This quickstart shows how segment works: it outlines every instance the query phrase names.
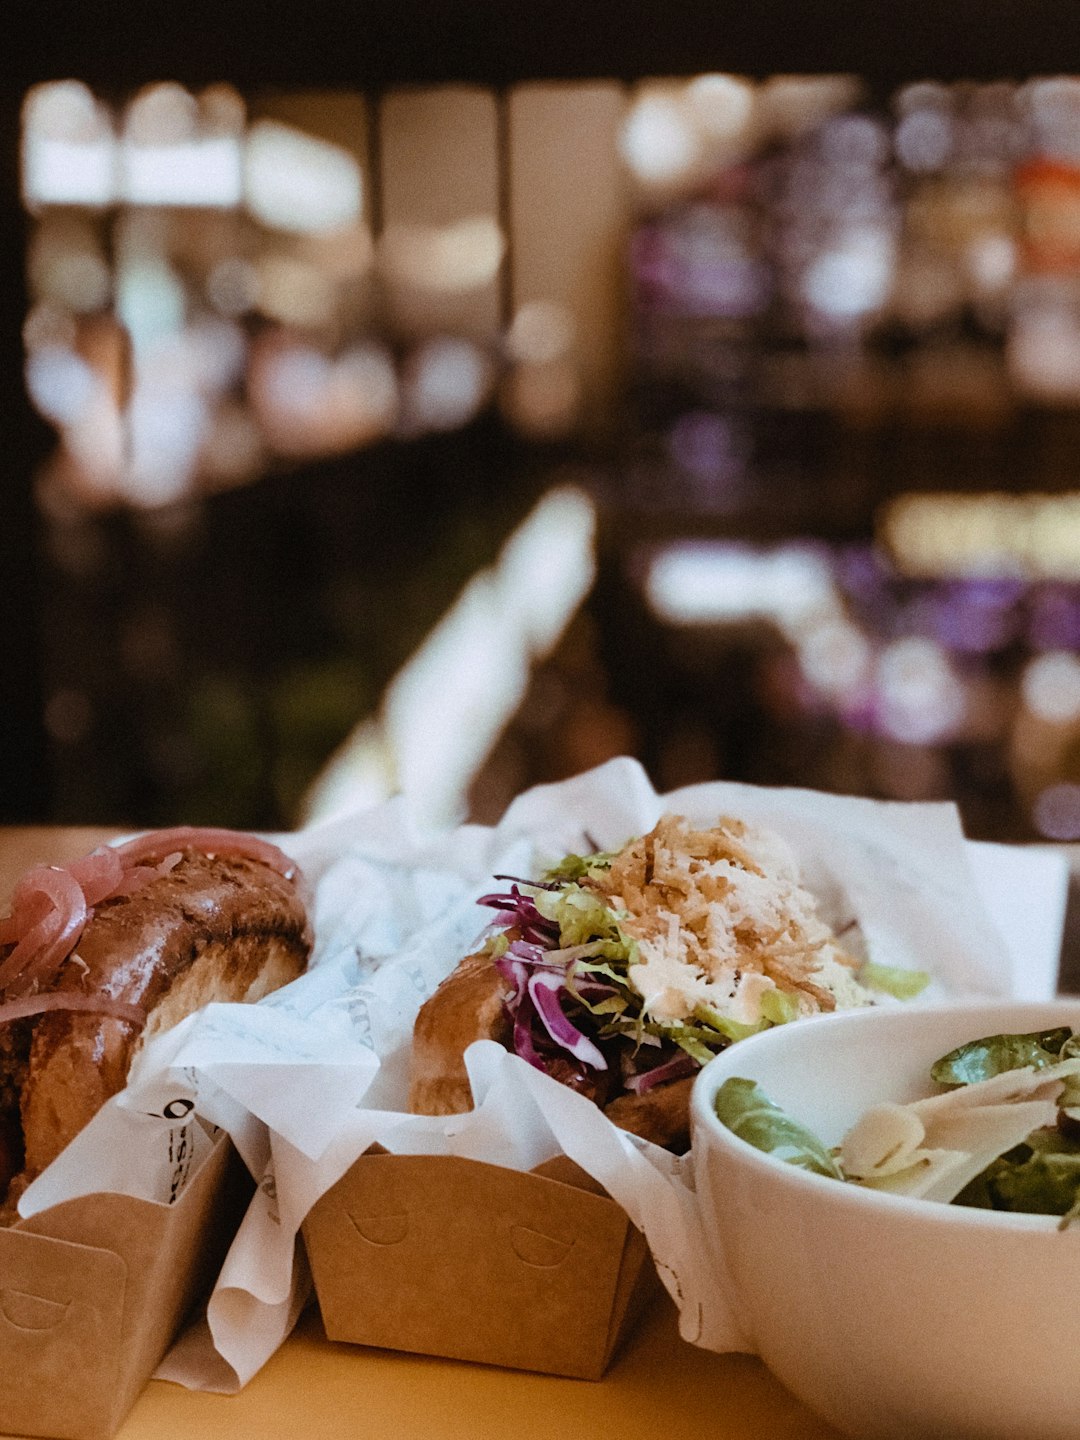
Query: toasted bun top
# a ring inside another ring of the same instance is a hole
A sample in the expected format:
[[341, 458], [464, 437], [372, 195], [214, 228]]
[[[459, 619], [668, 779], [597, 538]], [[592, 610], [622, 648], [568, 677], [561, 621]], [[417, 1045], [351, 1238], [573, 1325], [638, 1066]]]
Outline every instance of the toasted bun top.
[[97, 992], [152, 1010], [165, 991], [209, 943], [227, 941], [246, 933], [283, 937], [296, 944], [311, 944], [306, 909], [296, 883], [257, 861], [245, 858], [223, 859], [188, 850], [171, 870], [134, 894], [106, 900], [97, 909], [52, 989]]
[[0, 1080], [14, 1079], [19, 1090], [26, 1176], [37, 1174], [63, 1149], [109, 1097], [124, 1087], [132, 1059], [142, 1043], [210, 1001], [254, 1001], [298, 976], [305, 968], [311, 939], [305, 906], [295, 880], [254, 859], [213, 857], [187, 850], [171, 868], [131, 895], [109, 898], [97, 907], [49, 993], [103, 996], [139, 1007], [146, 1015], [145, 1027], [114, 1016], [57, 1009], [33, 1021], [28, 1058]]

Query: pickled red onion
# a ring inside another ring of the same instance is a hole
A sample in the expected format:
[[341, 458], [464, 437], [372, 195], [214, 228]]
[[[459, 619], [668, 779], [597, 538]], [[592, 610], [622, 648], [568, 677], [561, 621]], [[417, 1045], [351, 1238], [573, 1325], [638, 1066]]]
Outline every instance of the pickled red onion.
[[106, 995], [57, 991], [0, 1002], [0, 1024], [46, 1012], [64, 1010], [101, 1014], [142, 1027], [146, 1022], [146, 1012], [140, 1007]]
[[8, 917], [0, 921], [0, 947], [15, 943], [31, 926], [44, 918], [48, 912], [49, 906], [46, 898], [39, 894], [20, 903], [13, 898], [12, 910]]
[[206, 827], [178, 827], [167, 830], [151, 831], [115, 848], [125, 867], [133, 866], [149, 860], [162, 860], [173, 851], [192, 849], [211, 856], [220, 855], [230, 858], [245, 858], [258, 861], [288, 878], [295, 872], [296, 864], [276, 846], [252, 834], [222, 828]]
[[17, 889], [26, 897], [38, 893], [51, 900], [53, 908], [24, 934], [0, 966], [0, 992], [25, 976], [25, 980], [50, 980], [76, 943], [85, 925], [89, 911], [81, 886], [69, 871], [40, 865], [26, 874]]
[[64, 867], [35, 867], [20, 879], [13, 893], [11, 914], [0, 922], [0, 946], [18, 942], [35, 925], [49, 916], [50, 898], [36, 882], [35, 878], [41, 870], [66, 871], [78, 882], [87, 906], [91, 907], [114, 894], [123, 874], [122, 863], [114, 847], [102, 846], [83, 858]]
[[167, 873], [174, 866], [163, 863], [159, 865], [137, 865], [124, 869], [120, 881], [108, 898], [127, 897], [137, 893], [149, 883]]
[[116, 849], [108, 846], [101, 846], [89, 855], [67, 866], [67, 870], [79, 883], [88, 906], [94, 906], [114, 894], [123, 874], [123, 863]]

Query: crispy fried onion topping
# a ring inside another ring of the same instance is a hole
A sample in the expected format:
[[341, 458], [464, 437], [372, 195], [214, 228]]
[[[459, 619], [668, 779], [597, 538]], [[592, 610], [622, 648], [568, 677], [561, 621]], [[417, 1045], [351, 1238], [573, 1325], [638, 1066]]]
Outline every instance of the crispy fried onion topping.
[[653, 829], [620, 852], [606, 872], [594, 872], [586, 883], [619, 912], [624, 930], [638, 942], [641, 960], [630, 968], [628, 979], [644, 998], [646, 1011], [657, 1018], [678, 1019], [690, 1016], [699, 1005], [712, 1006], [731, 1017], [752, 1023], [760, 1017], [762, 995], [776, 989], [793, 998], [800, 1013], [809, 1014], [867, 1001], [851, 972], [858, 962], [841, 950], [834, 934], [817, 913], [816, 900], [801, 884], [797, 862], [787, 843], [776, 834], [724, 816], [710, 829], [695, 829], [684, 817], [664, 816]]

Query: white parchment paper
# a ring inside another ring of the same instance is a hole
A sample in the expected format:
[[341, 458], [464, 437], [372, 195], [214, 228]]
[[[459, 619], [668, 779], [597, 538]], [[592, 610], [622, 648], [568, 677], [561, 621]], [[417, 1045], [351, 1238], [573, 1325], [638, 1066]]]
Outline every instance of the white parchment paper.
[[[157, 1373], [197, 1388], [235, 1390], [254, 1374], [290, 1331], [311, 1287], [297, 1232], [311, 1205], [376, 1141], [392, 1152], [454, 1154], [526, 1170], [563, 1151], [599, 1181], [645, 1233], [664, 1282], [677, 1301], [684, 1338], [716, 1350], [747, 1348], [737, 1326], [715, 1301], [715, 1278], [706, 1273], [690, 1164], [614, 1127], [595, 1106], [489, 1041], [471, 1046], [467, 1059], [476, 1105], [466, 1116], [423, 1117], [406, 1114], [410, 1033], [420, 1003], [467, 953], [491, 916], [474, 904], [497, 873], [531, 876], [569, 851], [616, 848], [669, 812], [708, 824], [724, 813], [768, 825], [788, 837], [828, 921], [858, 920], [875, 960], [932, 972], [929, 997], [1053, 993], [1067, 873], [1062, 857], [1027, 851], [1014, 887], [998, 847], [991, 847], [994, 884], [978, 884], [979, 849], [965, 842], [952, 805], [907, 805], [717, 782], [659, 797], [639, 764], [624, 758], [561, 784], [535, 788], [517, 800], [496, 828], [469, 826], [436, 836], [416, 829], [403, 801], [277, 840], [302, 866], [314, 889], [315, 952], [310, 973], [257, 1006], [213, 1005], [152, 1042], [139, 1059], [127, 1086], [23, 1197], [24, 1214], [86, 1191], [112, 1187], [158, 1199], [167, 1169], [161, 1156], [171, 1117], [187, 1107], [230, 1132], [259, 1185], [203, 1318], [176, 1345]], [[1026, 905], [1043, 917], [1033, 937], [1004, 919]]]

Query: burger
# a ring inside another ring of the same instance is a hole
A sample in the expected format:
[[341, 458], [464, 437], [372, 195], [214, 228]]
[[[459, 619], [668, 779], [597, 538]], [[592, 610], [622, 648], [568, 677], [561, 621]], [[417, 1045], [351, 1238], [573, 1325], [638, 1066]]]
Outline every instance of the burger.
[[699, 1068], [728, 1045], [772, 1025], [918, 993], [928, 976], [867, 962], [855, 922], [832, 928], [819, 912], [817, 899], [804, 887], [793, 850], [780, 835], [726, 816], [709, 828], [697, 828], [680, 816], [664, 816], [652, 830], [615, 852], [569, 855], [537, 881], [499, 875], [509, 888], [483, 896], [479, 903], [497, 912], [478, 949], [464, 959], [420, 1009], [413, 1032], [410, 1108], [416, 1113], [449, 1114], [472, 1108], [464, 1051], [476, 1039], [495, 1039], [531, 1065], [594, 1101], [615, 1124], [679, 1153], [689, 1146], [689, 1092]]
[[0, 1192], [9, 1221], [19, 1194], [58, 1155], [110, 1097], [124, 1088], [133, 1059], [147, 1041], [211, 1001], [255, 1001], [303, 973], [312, 942], [297, 865], [277, 847], [255, 836], [230, 830], [183, 827], [151, 832], [123, 844], [102, 847], [72, 865], [33, 867], [16, 884], [8, 917], [0, 922]]

